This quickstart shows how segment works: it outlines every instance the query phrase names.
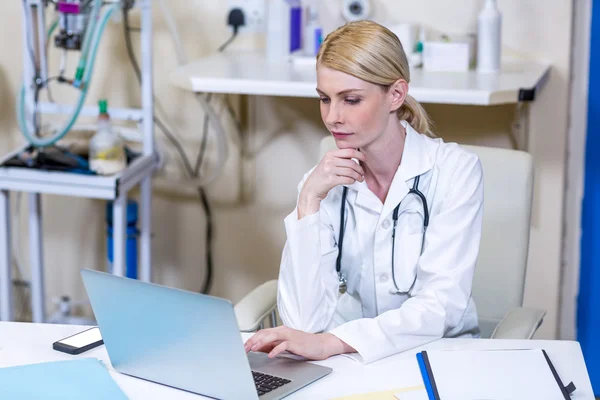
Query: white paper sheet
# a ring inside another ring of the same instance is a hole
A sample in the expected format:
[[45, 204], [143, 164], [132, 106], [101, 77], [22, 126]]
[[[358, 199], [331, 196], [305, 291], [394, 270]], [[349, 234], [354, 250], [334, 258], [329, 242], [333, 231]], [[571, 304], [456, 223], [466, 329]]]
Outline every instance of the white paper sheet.
[[427, 351], [427, 353], [440, 398], [446, 400], [468, 400], [472, 399], [501, 400], [541, 399], [550, 400], [565, 400], [541, 350], [535, 350], [499, 350], [477, 351]]
[[426, 390], [425, 389], [421, 390], [403, 392], [395, 394], [395, 397], [399, 400], [428, 400], [428, 396]]

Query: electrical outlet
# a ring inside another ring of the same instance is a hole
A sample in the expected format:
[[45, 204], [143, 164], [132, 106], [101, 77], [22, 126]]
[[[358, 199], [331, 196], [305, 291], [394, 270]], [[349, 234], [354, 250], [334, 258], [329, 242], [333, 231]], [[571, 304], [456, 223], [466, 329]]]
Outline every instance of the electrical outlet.
[[266, 32], [266, 0], [229, 0], [229, 11], [235, 8], [239, 8], [243, 11], [245, 18], [245, 25], [240, 28], [239, 33], [255, 33]]

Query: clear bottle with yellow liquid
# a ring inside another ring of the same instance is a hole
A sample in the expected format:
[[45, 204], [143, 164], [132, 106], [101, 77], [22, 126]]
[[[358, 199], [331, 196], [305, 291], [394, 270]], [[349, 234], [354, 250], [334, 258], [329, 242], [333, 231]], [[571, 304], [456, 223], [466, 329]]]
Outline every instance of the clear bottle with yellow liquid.
[[101, 175], [111, 175], [123, 170], [126, 166], [126, 158], [123, 140], [113, 131], [110, 120], [110, 117], [107, 111], [107, 100], [99, 100], [99, 106], [98, 127], [97, 132], [92, 138], [89, 145], [89, 157], [90, 169]]

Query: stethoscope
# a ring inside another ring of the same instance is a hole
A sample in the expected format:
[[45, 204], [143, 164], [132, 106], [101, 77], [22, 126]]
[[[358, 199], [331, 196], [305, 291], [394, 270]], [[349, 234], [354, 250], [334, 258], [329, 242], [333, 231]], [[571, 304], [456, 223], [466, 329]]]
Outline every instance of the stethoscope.
[[[336, 263], [336, 267], [339, 283], [339, 290], [342, 294], [346, 292], [347, 288], [347, 282], [346, 278], [341, 271], [341, 262], [345, 225], [345, 206], [348, 188], [344, 185], [342, 197], [340, 216], [340, 230], [338, 242], [338, 253]], [[394, 259], [395, 251], [395, 233], [398, 220], [398, 215], [401, 202], [395, 208], [393, 212], [392, 245], [392, 252], [391, 263], [393, 284], [395, 288], [390, 291], [391, 294], [408, 295], [412, 290], [416, 282], [417, 277], [416, 274], [412, 283], [407, 291], [401, 291], [398, 286], [395, 277]], [[420, 176], [414, 178], [414, 183], [408, 194], [413, 194], [419, 197], [422, 203], [424, 212], [423, 227], [424, 225], [420, 253], [422, 255], [426, 231], [429, 223], [429, 212], [426, 198], [418, 188]]]

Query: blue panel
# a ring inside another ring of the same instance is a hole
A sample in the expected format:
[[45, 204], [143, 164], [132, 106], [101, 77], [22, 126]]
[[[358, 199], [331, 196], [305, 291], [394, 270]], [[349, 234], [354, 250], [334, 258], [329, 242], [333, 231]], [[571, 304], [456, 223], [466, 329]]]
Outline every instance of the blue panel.
[[600, 9], [597, 2], [593, 2], [591, 35], [589, 89], [588, 121], [586, 151], [584, 200], [582, 206], [582, 229], [581, 252], [580, 287], [578, 298], [577, 321], [577, 335], [582, 347], [585, 359], [596, 396], [600, 396]]

